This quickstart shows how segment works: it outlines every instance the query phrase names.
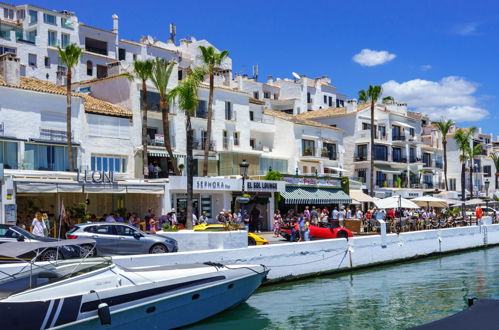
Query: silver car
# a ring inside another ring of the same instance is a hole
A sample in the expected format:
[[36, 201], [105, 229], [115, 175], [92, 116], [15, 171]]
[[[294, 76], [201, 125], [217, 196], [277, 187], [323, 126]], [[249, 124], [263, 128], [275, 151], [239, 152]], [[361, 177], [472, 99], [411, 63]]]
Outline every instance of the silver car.
[[82, 255], [86, 255], [90, 252], [89, 256], [144, 254], [152, 254], [174, 252], [178, 251], [177, 241], [171, 238], [158, 235], [148, 234], [126, 224], [120, 223], [97, 222], [93, 223], [88, 223], [76, 224], [66, 235], [66, 239], [83, 238], [90, 238], [96, 240], [96, 248], [91, 251], [92, 246], [82, 246]]

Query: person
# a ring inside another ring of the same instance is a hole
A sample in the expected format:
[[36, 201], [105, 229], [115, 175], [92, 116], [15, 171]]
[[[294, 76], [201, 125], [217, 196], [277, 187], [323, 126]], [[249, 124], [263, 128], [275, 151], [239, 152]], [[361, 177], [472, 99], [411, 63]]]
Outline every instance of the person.
[[347, 208], [346, 210], [346, 214], [345, 219], [349, 220], [352, 219], [352, 212], [350, 208]]
[[356, 211], [355, 218], [359, 220], [362, 220], [363, 218], [363, 212], [359, 209], [361, 208], [357, 208]]
[[303, 213], [303, 217], [307, 218], [305, 219], [310, 219], [311, 214], [309, 210], [309, 206], [306, 206], [304, 211]]
[[328, 223], [328, 215], [329, 213], [326, 208], [324, 208], [321, 213], [320, 218], [320, 219], [322, 223]]
[[217, 220], [219, 224], [226, 224], [227, 220], [225, 216], [225, 211], [223, 210], [224, 211], [220, 211], [219, 216], [218, 214]]
[[338, 220], [338, 215], [339, 213], [336, 207], [335, 207], [332, 212], [332, 220]]
[[156, 221], [154, 217], [154, 214], [151, 214], [150, 218], [149, 216], [149, 231], [152, 233], [156, 233]]
[[476, 214], [476, 221], [477, 225], [482, 224], [483, 211], [480, 205], [479, 204], [476, 208], [475, 212]]
[[312, 223], [317, 223], [319, 216], [319, 215], [316, 208], [315, 207], [314, 205], [312, 208], [312, 211], [310, 213], [310, 218]]
[[145, 221], [147, 222], [151, 216], [152, 212], [152, 210], [153, 209], [149, 208], [144, 216]]
[[116, 222], [120, 222], [123, 223], [124, 221], [123, 217], [118, 213], [117, 214], [116, 212], [114, 217]]
[[260, 211], [256, 206], [252, 209], [251, 213], [251, 217], [250, 221], [253, 226], [253, 231], [260, 233], [261, 232], [260, 229], [261, 229], [259, 217], [260, 217]]
[[105, 222], [114, 222], [116, 221], [112, 213], [111, 213], [105, 218]]
[[390, 209], [387, 213], [387, 218], [388, 220], [392, 220], [395, 219], [395, 213], [394, 209]]
[[276, 210], [274, 216], [274, 220], [273, 227], [274, 237], [279, 237], [280, 226], [282, 221], [282, 218], [279, 210]]
[[385, 220], [386, 216], [386, 215], [385, 211], [379, 208], [377, 208], [374, 214], [376, 220]]
[[192, 221], [193, 227], [199, 224], [198, 219], [195, 213], [193, 213], [192, 216]]
[[45, 225], [44, 235], [45, 237], [49, 237], [50, 235], [50, 223], [49, 218], [46, 212], [42, 214], [42, 219]]
[[339, 226], [344, 228], [346, 212], [344, 206], [342, 206], [340, 211], [339, 211], [337, 216], [339, 221]]
[[178, 222], [175, 208], [172, 208], [171, 213], [171, 222], [172, 226], [178, 226]]
[[149, 178], [154, 178], [154, 168], [155, 168], [153, 163], [151, 162], [148, 167], [148, 170]]
[[41, 236], [41, 237], [45, 236], [46, 227], [42, 217], [42, 215], [40, 212], [36, 212], [31, 225], [31, 233], [36, 236]]
[[242, 225], [242, 215], [240, 209], [239, 211], [235, 211], [232, 216], [234, 224], [239, 225], [237, 226]]
[[245, 227], [245, 230], [249, 232], [249, 228], [250, 218], [247, 212], [247, 210], [243, 210], [242, 219], [243, 219], [243, 223]]
[[159, 178], [159, 175], [161, 171], [161, 169], [158, 164], [159, 163], [155, 162], [154, 169], [153, 168], [154, 176], [155, 178]]
[[92, 214], [89, 219], [90, 222], [97, 222], [97, 218], [96, 214]]
[[304, 215], [305, 214], [300, 214], [298, 219], [299, 233], [299, 238], [298, 242], [300, 242], [304, 240], [305, 238], [305, 225], [306, 221]]
[[202, 224], [208, 224], [208, 218], [206, 214], [206, 211], [203, 211], [199, 219], [199, 223]]
[[310, 221], [305, 221], [304, 236], [304, 240], [306, 241], [310, 241]]
[[107, 214], [103, 214], [103, 216], [99, 218], [98, 222], [99, 221], [100, 222], [105, 222], [107, 217]]

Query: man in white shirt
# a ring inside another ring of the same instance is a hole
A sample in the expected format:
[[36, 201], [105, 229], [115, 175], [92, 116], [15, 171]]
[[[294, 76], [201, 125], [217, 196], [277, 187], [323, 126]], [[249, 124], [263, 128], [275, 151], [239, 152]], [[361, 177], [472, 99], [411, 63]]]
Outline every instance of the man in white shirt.
[[357, 207], [355, 218], [356, 216], [356, 219], [362, 220], [363, 216], [363, 212], [358, 208]]
[[105, 219], [106, 222], [116, 222], [115, 217], [114, 219], [113, 214], [109, 214]]
[[341, 209], [338, 213], [338, 218], [340, 227], [344, 227], [345, 218], [346, 216], [346, 212], [344, 207], [341, 207]]

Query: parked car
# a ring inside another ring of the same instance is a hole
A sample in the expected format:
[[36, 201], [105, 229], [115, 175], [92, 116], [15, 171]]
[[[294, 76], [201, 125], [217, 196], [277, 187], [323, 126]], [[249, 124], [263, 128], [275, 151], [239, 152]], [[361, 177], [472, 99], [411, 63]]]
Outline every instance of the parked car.
[[[0, 224], [0, 243], [7, 243], [18, 242], [21, 244], [24, 242], [49, 242], [58, 241], [57, 239], [45, 237], [36, 236], [29, 232], [17, 226], [12, 225]], [[61, 246], [58, 250], [59, 255], [57, 257], [57, 249], [53, 248], [45, 249], [38, 258], [39, 261], [52, 261], [58, 259], [63, 259], [80, 258], [81, 250], [78, 245], [70, 245], [68, 246]], [[20, 256], [20, 259], [27, 260], [31, 260], [36, 257], [36, 251]], [[0, 263], [7, 262], [15, 262], [15, 259], [7, 257], [0, 257]]]
[[[333, 228], [331, 224], [328, 224], [324, 226], [320, 226], [310, 225], [310, 237], [319, 238], [345, 238], [352, 237], [353, 233], [349, 230], [341, 227]], [[280, 229], [280, 235], [287, 240], [290, 240], [292, 233], [292, 224], [288, 224], [286, 225], [282, 225]], [[295, 236], [295, 240], [299, 240], [299, 236], [297, 233]]]
[[268, 245], [269, 243], [269, 241], [268, 240], [263, 238], [260, 236], [250, 232], [248, 234], [248, 245]]
[[178, 245], [176, 240], [168, 237], [152, 234], [145, 233], [129, 225], [120, 223], [98, 222], [92, 223], [93, 222], [77, 224], [66, 234], [66, 239], [85, 238], [91, 238], [97, 242], [94, 250], [91, 246], [83, 245], [82, 248], [86, 253], [90, 252], [90, 256], [142, 254], [152, 254], [174, 252], [178, 252]]
[[[221, 224], [202, 224], [194, 226], [194, 231], [221, 231], [225, 230], [225, 225]], [[248, 233], [248, 245], [268, 245], [269, 241], [253, 233], [249, 232]]]

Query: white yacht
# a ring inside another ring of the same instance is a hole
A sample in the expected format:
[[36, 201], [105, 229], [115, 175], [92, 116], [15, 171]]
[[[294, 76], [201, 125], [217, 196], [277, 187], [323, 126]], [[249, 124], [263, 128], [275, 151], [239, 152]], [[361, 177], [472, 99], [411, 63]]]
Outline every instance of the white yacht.
[[[113, 264], [110, 259], [95, 258], [86, 260], [66, 260], [43, 265], [32, 263], [22, 271], [12, 275], [0, 271], [0, 318], [2, 322], [2, 329], [40, 329], [69, 327], [76, 329], [98, 328], [102, 326], [120, 328], [171, 329], [194, 323], [237, 305], [246, 300], [260, 285], [269, 271], [264, 265], [225, 265], [213, 263], [181, 265], [126, 268]], [[18, 245], [15, 253], [9, 254], [9, 246], [17, 243], [0, 244], [0, 255], [12, 256], [19, 253]], [[74, 244], [74, 241], [67, 243], [62, 240], [59, 244]]]

